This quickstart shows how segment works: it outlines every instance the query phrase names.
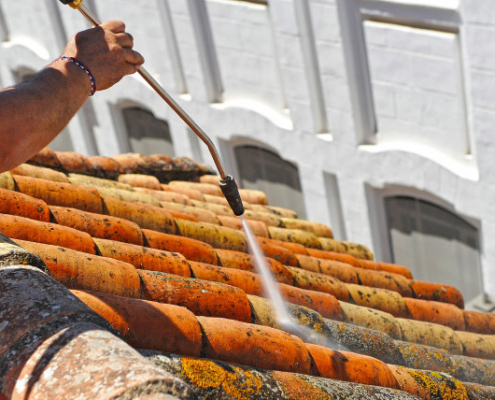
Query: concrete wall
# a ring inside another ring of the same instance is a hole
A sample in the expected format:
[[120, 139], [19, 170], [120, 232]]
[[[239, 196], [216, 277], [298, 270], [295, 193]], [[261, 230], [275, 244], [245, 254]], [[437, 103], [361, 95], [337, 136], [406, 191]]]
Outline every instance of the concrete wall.
[[[479, 228], [482, 245], [481, 253], [483, 284], [487, 293], [495, 294], [495, 105], [495, 8], [490, 0], [269, 0], [269, 6], [234, 0], [86, 0], [102, 19], [123, 19], [135, 38], [135, 44], [147, 60], [146, 66], [218, 144], [229, 171], [236, 171], [232, 148], [236, 144], [257, 143], [266, 148], [276, 149], [281, 157], [298, 166], [309, 218], [334, 225], [339, 237], [371, 246], [380, 260], [391, 259], [384, 219], [383, 196], [409, 195], [436, 203], [458, 214]], [[79, 14], [53, 0], [0, 0], [0, 34], [4, 40], [0, 48], [0, 81], [3, 86], [12, 84], [15, 71], [22, 67], [37, 70], [59, 54], [67, 37], [88, 26]], [[128, 77], [109, 91], [99, 93], [68, 127], [76, 151], [109, 155], [130, 150], [119, 108], [139, 104], [169, 122], [177, 154], [190, 155], [208, 162], [212, 159], [186, 127], [138, 77]]]

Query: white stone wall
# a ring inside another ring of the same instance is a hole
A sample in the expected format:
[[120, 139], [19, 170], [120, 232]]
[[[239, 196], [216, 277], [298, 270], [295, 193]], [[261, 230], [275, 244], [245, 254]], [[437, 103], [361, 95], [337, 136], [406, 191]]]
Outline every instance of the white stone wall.
[[[482, 269], [485, 292], [495, 295], [495, 8], [490, 0], [269, 0], [269, 6], [233, 0], [86, 0], [102, 19], [123, 19], [135, 38], [136, 47], [147, 58], [146, 67], [218, 144], [228, 171], [236, 171], [232, 148], [236, 144], [255, 143], [278, 151], [281, 157], [298, 165], [309, 218], [334, 225], [341, 238], [369, 245], [382, 261], [391, 257], [384, 225], [382, 198], [387, 195], [413, 195], [445, 207], [480, 227]], [[59, 54], [66, 37], [88, 26], [79, 14], [55, 0], [0, 0], [0, 81], [3, 86], [12, 84], [15, 72], [21, 68], [40, 69]], [[109, 91], [99, 93], [90, 100], [90, 111], [80, 115], [68, 126], [76, 150], [86, 154], [115, 154], [130, 149], [119, 109], [128, 105], [141, 105], [169, 122], [177, 154], [198, 156], [197, 139], [139, 77], [128, 77]], [[212, 160], [202, 144], [200, 153], [204, 161]]]

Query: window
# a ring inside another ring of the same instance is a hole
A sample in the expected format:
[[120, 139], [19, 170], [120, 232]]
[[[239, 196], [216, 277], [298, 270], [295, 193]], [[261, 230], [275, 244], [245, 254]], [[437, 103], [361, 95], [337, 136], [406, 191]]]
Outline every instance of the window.
[[393, 258], [394, 262], [409, 267], [415, 279], [448, 284], [455, 286], [462, 292], [466, 302], [478, 296], [483, 292], [481, 279], [480, 252], [478, 231], [475, 227], [451, 212], [434, 204], [411, 197], [404, 197], [399, 196], [385, 198], [385, 208]]
[[163, 120], [158, 119], [149, 111], [136, 107], [123, 109], [123, 114], [128, 134], [131, 151], [145, 155], [158, 154], [166, 154], [174, 158], [175, 154], [168, 122]]
[[305, 217], [305, 207], [299, 177], [299, 173], [297, 167], [281, 158], [273, 152], [254, 146], [236, 146], [235, 153], [242, 187], [248, 189], [256, 189], [264, 191], [267, 195], [270, 205], [285, 207], [296, 211], [300, 217]]

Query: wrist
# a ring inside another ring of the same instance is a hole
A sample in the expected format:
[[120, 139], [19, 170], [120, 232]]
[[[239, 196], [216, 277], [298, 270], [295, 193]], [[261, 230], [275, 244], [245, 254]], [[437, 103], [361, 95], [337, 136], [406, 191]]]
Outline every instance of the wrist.
[[67, 65], [67, 67], [72, 64], [73, 66], [78, 68], [80, 72], [85, 74], [89, 80], [89, 87], [90, 85], [89, 96], [93, 96], [97, 89], [96, 85], [96, 81], [90, 69], [81, 61], [73, 57], [61, 56], [54, 61], [57, 62], [65, 62]]

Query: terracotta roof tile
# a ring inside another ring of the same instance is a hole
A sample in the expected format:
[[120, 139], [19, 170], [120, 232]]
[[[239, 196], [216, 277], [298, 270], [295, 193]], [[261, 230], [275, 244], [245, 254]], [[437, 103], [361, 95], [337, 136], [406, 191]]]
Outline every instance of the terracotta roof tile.
[[[195, 200], [203, 202], [206, 201], [204, 196], [201, 191], [198, 190], [185, 187], [177, 186], [171, 186], [167, 184], [161, 184], [161, 190], [165, 192], [169, 192], [178, 193], [186, 196], [191, 200]], [[216, 198], [218, 197], [216, 196], [212, 196]], [[220, 197], [217, 198], [221, 199]]]
[[321, 259], [303, 255], [296, 255], [298, 262], [298, 266], [303, 269], [309, 271], [333, 277], [338, 279], [343, 282], [349, 283], [358, 284], [358, 274], [356, 268], [355, 268], [348, 264], [337, 261]]
[[334, 379], [391, 388], [398, 389], [397, 383], [392, 373], [385, 363], [374, 358], [349, 352], [332, 350], [326, 347], [309, 344], [305, 344], [311, 354], [313, 373], [314, 375]]
[[409, 316], [409, 311], [407, 307], [406, 300], [399, 294], [390, 290], [374, 288], [355, 284], [346, 284], [350, 294], [355, 304], [383, 311], [391, 314], [395, 317], [405, 318]]
[[450, 327], [456, 330], [465, 330], [464, 311], [453, 305], [439, 302], [405, 298], [404, 300], [407, 305], [408, 314], [407, 318], [415, 319], [421, 321], [436, 323]]
[[26, 240], [32, 242], [48, 244], [56, 246], [60, 246], [71, 249], [80, 251], [91, 254], [96, 254], [94, 243], [92, 237], [87, 233], [68, 227], [57, 224], [34, 220], [28, 218], [20, 217], [4, 214], [0, 214], [0, 232], [13, 239]]
[[121, 165], [115, 160], [109, 157], [91, 156], [87, 158], [93, 167], [93, 171], [95, 176], [99, 178], [113, 179], [117, 179], [119, 175], [125, 173], [125, 172]]
[[35, 165], [39, 165], [57, 170], [61, 170], [62, 168], [61, 164], [55, 152], [50, 147], [45, 147], [30, 159], [29, 162]]
[[57, 182], [41, 179], [22, 176], [15, 176], [14, 179], [16, 187], [21, 193], [43, 200], [49, 205], [71, 207], [90, 212], [102, 214], [102, 202], [97, 190], [80, 186], [76, 186], [66, 183]]
[[343, 311], [343, 321], [355, 325], [376, 330], [387, 334], [393, 338], [398, 339], [402, 339], [402, 334], [400, 325], [395, 317], [388, 313], [367, 307], [359, 306], [343, 302], [339, 302]]
[[400, 365], [406, 365], [400, 351], [391, 337], [384, 333], [374, 330], [342, 322], [325, 319], [325, 325], [329, 331], [329, 338], [331, 342], [336, 344], [335, 348], [338, 350], [346, 350], [376, 358], [385, 362]]
[[139, 276], [134, 266], [120, 261], [80, 252], [66, 248], [20, 240], [14, 241], [25, 249], [39, 256], [45, 263], [52, 277], [70, 289], [78, 289], [98, 291], [135, 298], [141, 298], [141, 288]]
[[211, 245], [198, 240], [167, 234], [146, 229], [142, 229], [143, 234], [146, 246], [156, 249], [179, 253], [183, 255], [189, 260], [211, 264], [215, 265], [218, 264], [218, 257], [216, 251]]
[[185, 307], [197, 315], [218, 317], [246, 322], [251, 322], [251, 309], [245, 292], [235, 287], [225, 284], [197, 279], [190, 279], [163, 273], [148, 271], [139, 271], [143, 288], [142, 293], [143, 299], [169, 304], [173, 304]]
[[203, 208], [203, 209], [211, 211], [220, 216], [232, 216], [234, 215], [231, 209], [227, 206], [226, 205], [203, 201], [191, 200], [192, 205], [198, 208]]
[[22, 164], [15, 168], [10, 171], [12, 175], [17, 175], [26, 176], [65, 183], [69, 183], [69, 179], [65, 174], [49, 168], [40, 167], [28, 164]]
[[118, 182], [127, 184], [134, 187], [139, 188], [144, 188], [149, 190], [158, 191], [162, 191], [160, 181], [156, 177], [147, 175], [135, 174], [123, 174], [118, 177]]
[[137, 224], [143, 229], [152, 229], [160, 232], [173, 234], [177, 233], [177, 225], [172, 215], [163, 208], [139, 202], [135, 203], [128, 202], [108, 197], [103, 196], [103, 213], [114, 217], [126, 219]]
[[171, 202], [180, 204], [185, 205], [192, 205], [192, 203], [188, 196], [180, 193], [175, 192], [152, 189], [140, 187], [135, 187], [134, 190], [139, 193], [142, 193], [150, 195], [155, 199], [159, 200], [159, 203], [166, 202]]
[[74, 152], [57, 152], [56, 156], [60, 162], [62, 170], [67, 173], [75, 173], [87, 175], [91, 175], [95, 173], [92, 165], [88, 158], [81, 154]]
[[[293, 211], [267, 205], [266, 195], [256, 190], [240, 191], [246, 203], [246, 218], [257, 236], [292, 318], [303, 328], [294, 329], [277, 320], [274, 305], [267, 299], [252, 257], [248, 255], [246, 239], [218, 187], [219, 176], [205, 176], [209, 169], [189, 159], [127, 154], [111, 158], [82, 156], [75, 153], [55, 153], [46, 149], [32, 159], [31, 163], [50, 167], [48, 171], [28, 164], [0, 176], [0, 228], [26, 249], [22, 250], [6, 239], [0, 239], [0, 267], [22, 262], [46, 270], [105, 319], [101, 318], [70, 296], [69, 311], [52, 321], [58, 328], [47, 332], [51, 319], [33, 314], [33, 329], [29, 324], [16, 330], [15, 344], [42, 326], [46, 334], [32, 350], [20, 352], [17, 360], [39, 360], [54, 344], [67, 339], [67, 345], [56, 349], [73, 359], [94, 342], [122, 346], [118, 339], [104, 335], [102, 329], [114, 330], [133, 347], [179, 353], [193, 358], [155, 354], [154, 360], [193, 387], [191, 392], [184, 383], [145, 365], [140, 380], [112, 387], [103, 354], [95, 356], [105, 377], [94, 381], [89, 391], [104, 385], [128, 398], [146, 393], [158, 396], [218, 395], [220, 399], [264, 394], [266, 398], [325, 398], [359, 392], [367, 398], [469, 398], [492, 392], [490, 388], [473, 384], [495, 385], [494, 316], [463, 310], [463, 295], [451, 286], [414, 280], [407, 267], [374, 261], [371, 252], [363, 245], [333, 239], [332, 229], [322, 224], [300, 220]], [[19, 386], [15, 356], [7, 372], [8, 392]], [[42, 376], [35, 390], [59, 390], [54, 383]], [[137, 361], [127, 351], [120, 373]], [[26, 305], [43, 312], [34, 300], [26, 300]], [[32, 274], [34, 270], [15, 268], [15, 273]], [[4, 321], [15, 321], [16, 315], [5, 314]], [[79, 321], [72, 328], [64, 324], [73, 319]], [[211, 363], [205, 357], [234, 364]], [[72, 363], [75, 369], [84, 369], [83, 362]], [[7, 343], [6, 353], [19, 348]], [[62, 292], [53, 297], [62, 299], [68, 296]], [[337, 383], [329, 378], [350, 381]], [[68, 391], [77, 390], [68, 383]], [[49, 362], [39, 364], [49, 368]]]
[[113, 240], [94, 238], [95, 243], [99, 254], [106, 257], [122, 261], [133, 265], [135, 268], [160, 272], [186, 277], [191, 277], [191, 273], [189, 264], [181, 253], [174, 253], [126, 243]]
[[312, 233], [298, 229], [292, 229], [272, 227], [270, 225], [268, 228], [269, 234], [271, 239], [283, 241], [288, 242], [294, 242], [302, 245], [306, 247], [320, 249], [321, 247], [320, 242], [318, 237]]
[[85, 232], [95, 238], [99, 238], [113, 240], [117, 240], [121, 242], [139, 245], [143, 246], [143, 236], [140, 227], [136, 224], [125, 219], [87, 212], [76, 209], [65, 207], [49, 206], [52, 221], [60, 225], [72, 228], [78, 231]]
[[285, 265], [297, 267], [299, 264], [295, 254], [291, 251], [279, 245], [277, 241], [269, 239], [258, 237], [258, 241], [261, 249], [266, 256], [274, 259], [280, 262]]
[[415, 298], [419, 299], [430, 300], [448, 303], [453, 304], [462, 309], [464, 308], [464, 300], [462, 295], [458, 289], [452, 286], [443, 284], [438, 284], [420, 281], [416, 280], [412, 280], [411, 285], [413, 292]]
[[130, 185], [120, 182], [108, 179], [90, 176], [71, 173], [68, 176], [69, 182], [74, 185], [78, 185], [93, 188], [101, 187], [106, 188], [114, 188], [132, 191], [135, 189]]
[[258, 368], [309, 374], [311, 367], [311, 359], [308, 351], [301, 339], [277, 329], [258, 325], [248, 324], [237, 321], [215, 318], [197, 317], [203, 329], [204, 339], [203, 355], [208, 358], [249, 365]]
[[462, 355], [464, 351], [462, 342], [460, 337], [456, 334], [454, 330], [448, 327], [441, 325], [426, 322], [397, 318], [401, 328], [403, 340], [410, 342], [432, 346], [447, 350], [452, 354]]
[[473, 311], [468, 311], [466, 310], [463, 312], [466, 326], [465, 325], [466, 331], [477, 333], [486, 334], [495, 334], [495, 315], [490, 313], [484, 313]]
[[339, 300], [348, 302], [350, 299], [349, 292], [344, 283], [330, 276], [307, 271], [293, 267], [286, 267], [292, 272], [294, 279], [294, 286], [304, 289], [311, 290], [316, 290], [316, 291], [330, 294], [334, 296]]
[[215, 248], [247, 252], [247, 243], [243, 232], [225, 227], [203, 222], [194, 222], [182, 220], [177, 220], [178, 231], [183, 236], [204, 242], [209, 244]]
[[0, 203], [0, 212], [3, 214], [15, 215], [21, 217], [25, 217], [34, 220], [49, 222], [50, 220], [50, 215], [48, 205], [42, 200], [10, 190], [0, 189], [0, 197], [2, 200]]
[[194, 314], [185, 308], [173, 305], [129, 298], [102, 293], [79, 291], [75, 290], [71, 292], [90, 308], [110, 323], [114, 329], [120, 332], [123, 338], [132, 346], [136, 348], [162, 350], [160, 351], [172, 352], [195, 357], [200, 357], [202, 349], [202, 333], [198, 322]]
[[[251, 230], [255, 236], [267, 238], [269, 237], [269, 233], [267, 228], [265, 224], [259, 221], [254, 220], [246, 219], [246, 222]], [[233, 229], [240, 230], [242, 227], [242, 223], [238, 217], [230, 216], [218, 215], [217, 218], [221, 225]]]

